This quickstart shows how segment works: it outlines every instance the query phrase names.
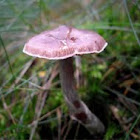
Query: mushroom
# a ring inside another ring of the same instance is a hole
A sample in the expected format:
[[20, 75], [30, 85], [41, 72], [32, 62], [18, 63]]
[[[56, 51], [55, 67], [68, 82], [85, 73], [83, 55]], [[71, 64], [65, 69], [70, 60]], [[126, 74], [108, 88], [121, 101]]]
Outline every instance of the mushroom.
[[61, 84], [65, 100], [68, 106], [71, 118], [78, 121], [79, 122], [83, 125], [93, 134], [99, 133], [103, 133], [105, 128], [103, 124], [98, 117], [91, 112], [86, 105], [79, 97], [76, 90], [74, 76], [73, 60], [72, 56], [77, 55], [87, 54], [94, 53], [99, 53], [103, 51], [107, 45], [107, 42], [98, 34], [92, 31], [86, 30], [77, 29], [69, 26], [63, 25], [59, 26], [59, 27], [52, 30], [45, 31], [31, 38], [25, 45], [23, 51], [25, 53], [32, 56], [42, 58], [53, 60], [59, 60]]

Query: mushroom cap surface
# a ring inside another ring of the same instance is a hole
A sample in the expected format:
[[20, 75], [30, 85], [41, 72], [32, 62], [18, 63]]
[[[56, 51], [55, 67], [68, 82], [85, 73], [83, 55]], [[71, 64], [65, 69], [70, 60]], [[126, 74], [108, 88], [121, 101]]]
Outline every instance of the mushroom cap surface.
[[72, 56], [80, 54], [99, 53], [103, 51], [107, 45], [107, 42], [104, 40], [105, 39], [95, 32], [87, 30], [79, 29], [74, 28], [69, 26], [63, 25], [59, 26], [59, 27], [52, 30], [48, 30], [41, 33], [35, 36], [28, 40], [24, 47], [23, 52], [29, 55], [42, 58], [57, 60], [60, 59], [65, 59]]

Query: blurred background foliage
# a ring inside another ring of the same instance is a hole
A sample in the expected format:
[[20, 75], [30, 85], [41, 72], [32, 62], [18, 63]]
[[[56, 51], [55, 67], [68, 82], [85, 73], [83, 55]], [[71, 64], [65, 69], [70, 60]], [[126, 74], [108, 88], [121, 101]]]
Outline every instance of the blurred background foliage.
[[[140, 0], [23, 0], [0, 0], [0, 139], [85, 139], [103, 139], [107, 140], [114, 139], [140, 139], [140, 37]], [[30, 37], [45, 30], [54, 28], [62, 24], [70, 25], [78, 28], [94, 30], [103, 36], [107, 40], [108, 45], [104, 52], [100, 54], [85, 55], [81, 57], [80, 68], [75, 67], [75, 71], [78, 71], [78, 75], [76, 75], [77, 87], [79, 94], [89, 107], [103, 122], [105, 124], [106, 130], [103, 135], [96, 136], [90, 135], [84, 127], [69, 118], [68, 111], [62, 95], [59, 77], [59, 69], [57, 63], [58, 62], [35, 58], [23, 54], [22, 50], [24, 45]]]

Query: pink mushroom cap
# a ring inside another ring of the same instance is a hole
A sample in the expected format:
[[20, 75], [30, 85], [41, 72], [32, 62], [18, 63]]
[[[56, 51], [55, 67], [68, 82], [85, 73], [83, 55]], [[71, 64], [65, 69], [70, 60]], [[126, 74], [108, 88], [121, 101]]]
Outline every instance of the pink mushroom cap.
[[99, 53], [103, 51], [107, 45], [107, 42], [104, 40], [105, 39], [95, 32], [87, 30], [78, 29], [64, 25], [59, 26], [59, 27], [52, 30], [45, 31], [31, 38], [25, 45], [23, 51], [25, 53], [32, 56], [43, 58], [56, 60], [61, 59], [65, 59], [72, 56], [77, 55], [95, 53]]

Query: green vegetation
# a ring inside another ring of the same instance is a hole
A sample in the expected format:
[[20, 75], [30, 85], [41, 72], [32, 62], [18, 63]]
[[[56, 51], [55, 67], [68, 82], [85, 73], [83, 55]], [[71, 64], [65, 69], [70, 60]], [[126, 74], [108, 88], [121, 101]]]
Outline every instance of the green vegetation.
[[[140, 0], [88, 0], [22, 0], [1, 0], [0, 3], [0, 139], [40, 139], [103, 139], [108, 140], [117, 139], [121, 140], [134, 139], [140, 139], [140, 37]], [[80, 28], [94, 30], [103, 36], [107, 40], [108, 45], [104, 52], [100, 54], [85, 55], [81, 57], [81, 69], [79, 70], [81, 74], [81, 81], [79, 85], [77, 85], [81, 98], [85, 101], [88, 107], [102, 120], [106, 127], [106, 131], [103, 135], [95, 136], [90, 135], [85, 128], [69, 118], [68, 114], [68, 110], [63, 98], [59, 79], [57, 62], [34, 58], [23, 54], [22, 50], [25, 43], [30, 37], [45, 30], [58, 26], [61, 24], [71, 25]], [[50, 80], [51, 86], [46, 86], [46, 83]], [[50, 87], [46, 89], [45, 87]]]

